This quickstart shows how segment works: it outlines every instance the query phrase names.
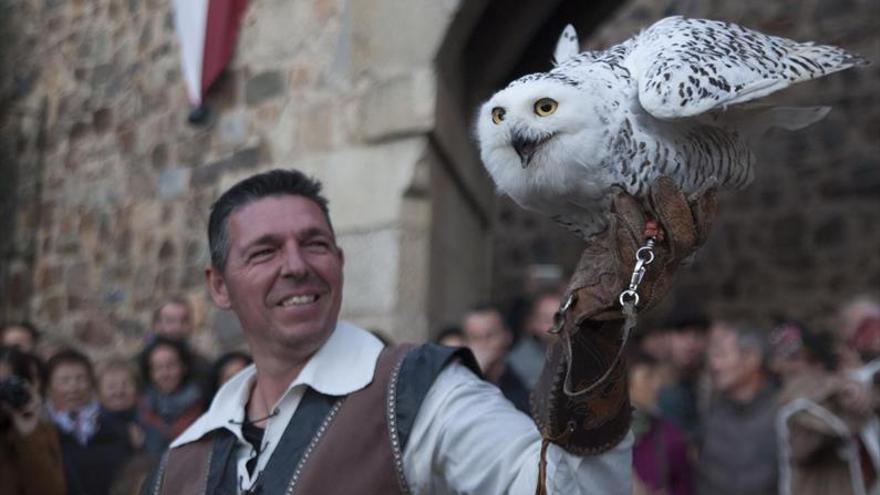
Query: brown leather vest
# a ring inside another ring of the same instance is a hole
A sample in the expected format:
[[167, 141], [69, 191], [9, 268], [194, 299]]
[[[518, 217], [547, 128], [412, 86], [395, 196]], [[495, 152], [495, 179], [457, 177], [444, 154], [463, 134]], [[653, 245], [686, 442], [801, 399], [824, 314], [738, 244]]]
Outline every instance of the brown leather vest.
[[[414, 346], [385, 347], [378, 359], [373, 381], [364, 389], [336, 400], [297, 465], [290, 465], [290, 479], [284, 495], [301, 494], [410, 494], [403, 475], [402, 449], [396, 423], [396, 387], [400, 369], [406, 355]], [[202, 439], [171, 450], [164, 458], [157, 475], [141, 493], [173, 495], [200, 495], [206, 493], [213, 441], [210, 434]]]

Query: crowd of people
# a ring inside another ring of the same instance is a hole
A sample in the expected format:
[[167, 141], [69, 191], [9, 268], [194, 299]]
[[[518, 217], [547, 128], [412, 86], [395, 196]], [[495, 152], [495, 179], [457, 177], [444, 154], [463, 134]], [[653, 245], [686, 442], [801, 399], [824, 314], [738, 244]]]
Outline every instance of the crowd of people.
[[[796, 321], [783, 321], [770, 328], [740, 322], [712, 320], [693, 307], [675, 308], [658, 326], [639, 330], [627, 353], [631, 405], [633, 409], [633, 478], [636, 493], [677, 495], [852, 494], [880, 493], [880, 423], [876, 414], [880, 411], [880, 374], [880, 303], [864, 297], [842, 307], [835, 331], [818, 331]], [[527, 395], [538, 379], [554, 314], [561, 301], [562, 291], [548, 291], [537, 294], [523, 317], [506, 317], [499, 307], [477, 305], [463, 317], [460, 325], [446, 328], [436, 338], [440, 344], [470, 346], [487, 380], [497, 385], [515, 406], [528, 412]]]
[[[737, 322], [711, 320], [692, 308], [676, 309], [658, 326], [638, 332], [628, 351], [630, 399], [633, 407], [633, 478], [637, 494], [862, 494], [877, 493], [880, 468], [880, 426], [876, 383], [880, 383], [880, 304], [865, 298], [843, 307], [836, 332], [819, 332], [791, 320], [767, 329]], [[9, 323], [0, 328], [0, 494], [133, 494], [170, 443], [201, 415], [220, 386], [252, 362], [247, 352], [228, 352], [212, 362], [191, 346], [192, 314], [186, 299], [174, 298], [158, 307], [141, 352], [136, 356], [118, 356], [95, 363], [76, 349], [42, 349], [39, 331], [30, 323]], [[459, 324], [442, 329], [435, 340], [444, 345], [470, 348], [486, 380], [495, 384], [520, 411], [530, 413], [529, 394], [543, 366], [544, 351], [563, 292], [550, 290], [535, 295], [522, 316], [511, 316], [500, 307], [482, 303], [465, 312]]]
[[251, 363], [250, 355], [240, 351], [227, 353], [212, 361], [197, 352], [191, 342], [193, 332], [191, 307], [184, 298], [173, 298], [160, 305], [154, 313], [151, 330], [137, 356], [115, 356], [95, 362], [80, 350], [43, 345], [40, 331], [28, 322], [7, 323], [0, 327], [0, 494], [51, 495], [55, 494], [126, 495], [138, 493], [140, 486], [171, 442], [202, 414], [220, 385]]

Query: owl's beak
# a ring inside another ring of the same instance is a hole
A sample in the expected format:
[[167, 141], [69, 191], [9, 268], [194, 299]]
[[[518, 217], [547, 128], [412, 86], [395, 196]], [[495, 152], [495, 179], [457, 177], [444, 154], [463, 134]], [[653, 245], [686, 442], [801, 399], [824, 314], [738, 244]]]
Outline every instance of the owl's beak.
[[536, 139], [529, 138], [517, 133], [513, 133], [511, 144], [521, 160], [521, 165], [523, 169], [528, 167], [537, 148], [552, 136], [549, 136]]

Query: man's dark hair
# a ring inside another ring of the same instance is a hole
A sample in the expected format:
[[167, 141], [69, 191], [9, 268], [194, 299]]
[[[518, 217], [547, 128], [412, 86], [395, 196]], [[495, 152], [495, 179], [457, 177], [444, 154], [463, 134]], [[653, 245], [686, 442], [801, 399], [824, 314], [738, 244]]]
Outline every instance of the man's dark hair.
[[276, 169], [249, 177], [237, 183], [219, 197], [212, 206], [208, 224], [208, 235], [212, 266], [222, 272], [225, 268], [230, 246], [227, 218], [237, 209], [265, 197], [289, 195], [300, 196], [310, 200], [319, 206], [332, 233], [333, 229], [330, 219], [327, 199], [321, 194], [322, 184], [297, 170]]
[[50, 358], [46, 365], [47, 371], [47, 377], [50, 381], [54, 373], [60, 365], [71, 364], [83, 366], [86, 370], [91, 383], [94, 387], [95, 382], [95, 378], [93, 365], [91, 361], [87, 356], [80, 352], [72, 349], [65, 349], [58, 352]]
[[503, 320], [503, 314], [499, 305], [486, 301], [481, 301], [477, 303], [470, 306], [465, 313], [465, 317], [476, 313], [492, 312], [496, 312]]

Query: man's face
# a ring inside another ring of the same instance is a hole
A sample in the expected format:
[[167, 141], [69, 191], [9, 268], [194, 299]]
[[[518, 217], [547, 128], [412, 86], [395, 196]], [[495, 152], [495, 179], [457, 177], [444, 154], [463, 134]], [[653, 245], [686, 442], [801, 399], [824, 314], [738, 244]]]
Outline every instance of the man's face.
[[154, 332], [157, 334], [173, 340], [181, 341], [187, 339], [190, 335], [192, 330], [191, 323], [191, 316], [189, 313], [189, 308], [185, 305], [173, 302], [168, 302], [160, 310], [154, 325]]
[[708, 362], [713, 384], [716, 390], [723, 393], [729, 392], [747, 380], [755, 373], [760, 372], [760, 358], [756, 355], [758, 351], [745, 351], [740, 349], [735, 332], [727, 330], [717, 331], [713, 337], [708, 354]]
[[2, 345], [15, 348], [23, 352], [32, 353], [34, 350], [36, 344], [33, 339], [31, 333], [25, 328], [17, 325], [6, 328], [3, 332]]
[[317, 350], [335, 328], [341, 304], [343, 277], [343, 256], [319, 205], [301, 196], [284, 195], [267, 197], [248, 204], [234, 211], [227, 220], [230, 245], [225, 270], [221, 273], [214, 267], [207, 268], [207, 278], [212, 297], [220, 307], [233, 310], [239, 318], [254, 355], [292, 351], [300, 355], [310, 355]]
[[485, 371], [502, 360], [511, 342], [511, 337], [497, 311], [487, 310], [468, 314], [463, 323], [463, 331], [467, 344], [473, 352], [482, 370]]

